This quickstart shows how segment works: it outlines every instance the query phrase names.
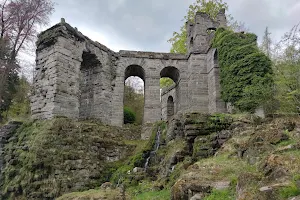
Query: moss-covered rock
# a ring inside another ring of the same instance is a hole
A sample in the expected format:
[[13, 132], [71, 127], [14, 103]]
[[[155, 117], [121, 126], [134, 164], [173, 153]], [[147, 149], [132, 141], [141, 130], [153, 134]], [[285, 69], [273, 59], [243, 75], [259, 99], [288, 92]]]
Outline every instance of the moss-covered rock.
[[123, 159], [130, 155], [136, 146], [123, 143], [123, 134], [121, 129], [107, 126], [91, 122], [76, 122], [72, 120], [63, 118], [58, 118], [52, 120], [29, 122], [25, 123], [10, 140], [10, 141], [5, 147], [5, 167], [3, 171], [3, 184], [2, 182], [3, 199], [53, 199], [66, 192], [81, 191], [99, 186], [104, 182], [109, 180], [112, 172], [116, 170], [118, 161]]

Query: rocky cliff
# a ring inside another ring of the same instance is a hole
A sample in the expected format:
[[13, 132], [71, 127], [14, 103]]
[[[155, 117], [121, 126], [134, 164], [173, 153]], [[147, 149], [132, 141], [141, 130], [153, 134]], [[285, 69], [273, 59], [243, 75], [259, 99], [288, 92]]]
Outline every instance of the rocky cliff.
[[219, 114], [211, 115], [196, 113], [192, 113], [178, 116], [166, 122], [162, 122], [154, 124], [151, 138], [147, 141], [143, 141], [138, 138], [139, 131], [132, 128], [123, 129], [106, 126], [92, 122], [76, 122], [66, 119], [56, 119], [48, 121], [37, 121], [23, 124], [13, 135], [4, 148], [5, 155], [3, 175], [4, 181], [2, 187], [3, 199], [53, 199], [63, 194], [58, 200], [80, 199], [134, 199], [213, 200], [238, 200], [297, 199], [300, 194], [300, 121], [298, 116], [290, 117], [285, 116], [269, 118], [263, 120], [252, 115], [231, 115]]

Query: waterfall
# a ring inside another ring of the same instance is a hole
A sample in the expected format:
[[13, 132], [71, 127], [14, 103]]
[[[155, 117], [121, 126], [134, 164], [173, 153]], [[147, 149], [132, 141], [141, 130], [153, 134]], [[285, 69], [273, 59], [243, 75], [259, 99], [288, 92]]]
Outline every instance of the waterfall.
[[159, 126], [155, 137], [155, 144], [153, 149], [150, 153], [146, 160], [144, 167], [145, 171], [148, 168], [149, 162], [152, 157], [155, 156], [155, 155], [159, 148], [160, 144], [160, 137], [161, 133], [160, 128]]

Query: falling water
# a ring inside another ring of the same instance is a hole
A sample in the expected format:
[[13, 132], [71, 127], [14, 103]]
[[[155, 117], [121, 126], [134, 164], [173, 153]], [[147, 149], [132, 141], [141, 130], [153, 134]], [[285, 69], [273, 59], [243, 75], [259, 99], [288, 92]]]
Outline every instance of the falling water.
[[176, 165], [173, 165], [171, 168], [171, 172], [173, 172], [175, 168]]
[[158, 128], [155, 139], [155, 144], [153, 150], [154, 148], [154, 150], [150, 152], [149, 157], [147, 157], [144, 167], [145, 171], [148, 168], [149, 162], [151, 158], [151, 157], [155, 156], [156, 153], [159, 148], [160, 144], [160, 137], [161, 133], [160, 128], [159, 126]]

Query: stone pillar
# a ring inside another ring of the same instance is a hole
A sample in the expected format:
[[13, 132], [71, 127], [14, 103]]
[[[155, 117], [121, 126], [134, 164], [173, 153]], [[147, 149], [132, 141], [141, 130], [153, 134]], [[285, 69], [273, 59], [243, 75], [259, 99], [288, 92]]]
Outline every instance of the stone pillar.
[[206, 54], [191, 54], [189, 59], [189, 63], [188, 70], [189, 68], [188, 85], [188, 91], [189, 107], [189, 111], [194, 112], [200, 112], [207, 113], [208, 111], [208, 86], [207, 82], [206, 61]]
[[160, 78], [159, 76], [155, 77], [148, 77], [146, 75], [145, 84], [145, 96], [144, 115], [144, 124], [149, 123], [153, 123], [161, 120], [161, 113], [160, 94]]
[[216, 49], [211, 49], [208, 53], [207, 61], [208, 81], [208, 90], [209, 102], [208, 107], [209, 109], [209, 113], [221, 113], [226, 112], [226, 106], [224, 101], [222, 101], [220, 91], [220, 71], [217, 58], [217, 53]]
[[124, 120], [123, 106], [124, 94], [124, 75], [122, 76], [121, 74], [125, 74], [123, 73], [119, 73], [120, 75], [116, 77], [113, 84], [114, 85], [113, 89], [112, 104], [112, 108], [111, 125], [118, 126], [120, 127], [123, 126]]
[[182, 78], [181, 80], [177, 87], [176, 94], [176, 100], [177, 98], [176, 105], [176, 113], [184, 113], [188, 112], [189, 106], [188, 89], [188, 80], [186, 80], [186, 76], [183, 80]]
[[79, 43], [75, 43], [72, 39], [68, 39], [60, 36], [56, 40], [51, 46], [45, 48], [37, 47], [37, 65], [36, 69], [37, 73], [34, 82], [34, 88], [35, 90], [31, 100], [32, 114], [33, 118], [50, 118], [54, 116], [63, 116], [71, 118], [79, 118], [79, 81], [80, 67], [82, 60], [82, 52], [83, 46]]

